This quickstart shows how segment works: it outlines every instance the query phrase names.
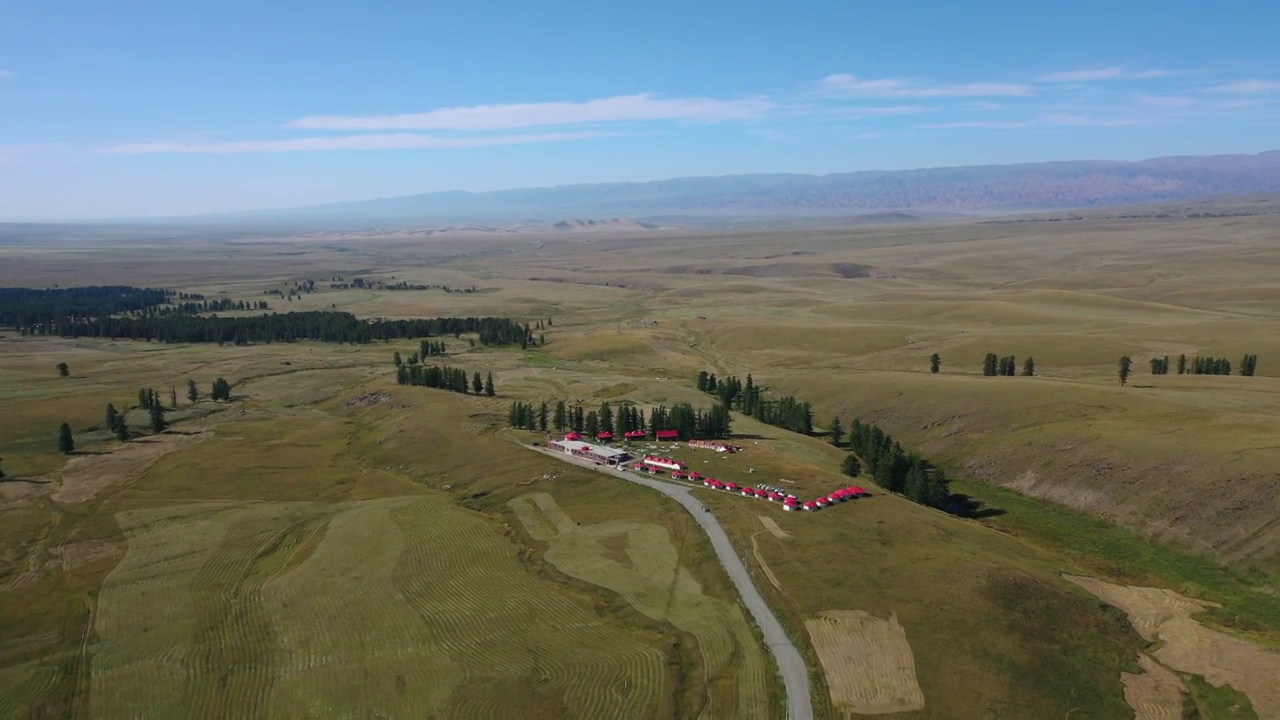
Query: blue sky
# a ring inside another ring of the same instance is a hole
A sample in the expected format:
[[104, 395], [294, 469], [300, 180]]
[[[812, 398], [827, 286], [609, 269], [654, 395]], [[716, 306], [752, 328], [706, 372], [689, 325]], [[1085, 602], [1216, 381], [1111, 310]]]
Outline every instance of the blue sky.
[[832, 172], [1063, 159], [1130, 159], [1173, 154], [1251, 153], [1280, 148], [1280, 4], [1273, 0], [1012, 2], [769, 3], [653, 1], [627, 4], [578, 1], [364, 2], [89, 0], [44, 0], [0, 5], [0, 219], [55, 219], [178, 214], [299, 205], [454, 189], [470, 190], [753, 172]]

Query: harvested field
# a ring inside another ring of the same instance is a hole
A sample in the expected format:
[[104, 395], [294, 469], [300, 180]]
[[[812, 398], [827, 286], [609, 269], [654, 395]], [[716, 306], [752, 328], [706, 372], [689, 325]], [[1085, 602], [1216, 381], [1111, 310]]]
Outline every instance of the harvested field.
[[202, 432], [194, 435], [162, 434], [138, 438], [107, 454], [88, 455], [73, 457], [62, 470], [60, 485], [53, 495], [53, 500], [64, 503], [81, 503], [89, 500], [108, 487], [137, 476], [167, 454], [183, 446], [189, 445], [209, 437], [212, 433]]
[[1138, 663], [1143, 673], [1121, 673], [1125, 688], [1124, 694], [1126, 701], [1135, 713], [1135, 720], [1180, 720], [1183, 716], [1183, 703], [1187, 691], [1185, 685], [1177, 675], [1161, 665], [1144, 652], [1138, 655]]
[[208, 502], [120, 513], [130, 549], [101, 589], [92, 667], [91, 718], [268, 716], [519, 717], [532, 707], [544, 708], [546, 717], [654, 717], [668, 713], [669, 682], [663, 654], [628, 632], [603, 624], [588, 608], [524, 572], [511, 547], [492, 523], [441, 498], [417, 496], [331, 504], [303, 502], [226, 503]]
[[833, 704], [847, 716], [851, 714], [883, 714], [922, 710], [926, 703], [917, 681], [913, 656], [903, 628], [893, 614], [885, 621], [862, 611], [826, 611], [817, 619], [807, 620], [805, 624], [822, 666]]
[[1068, 580], [1084, 588], [1102, 600], [1126, 613], [1134, 627], [1147, 640], [1161, 645], [1150, 654], [1163, 665], [1176, 671], [1202, 676], [1213, 686], [1229, 685], [1248, 696], [1259, 718], [1268, 719], [1280, 718], [1280, 653], [1202, 625], [1191, 616], [1212, 604], [1191, 599], [1165, 589], [1123, 586], [1088, 577], [1066, 576]]
[[[700, 718], [769, 718], [766, 678], [769, 665], [739, 606], [705, 595], [696, 579], [679, 562], [679, 555], [665, 528], [653, 524], [613, 521], [587, 526], [578, 525], [545, 493], [530, 493], [513, 499], [510, 504], [531, 536], [548, 544], [545, 559], [567, 575], [620, 593], [636, 610], [653, 619], [669, 623], [696, 637], [703, 660], [708, 684], [736, 684], [736, 704], [719, 701], [723, 693], [710, 693]], [[610, 545], [624, 538], [628, 564], [615, 559]], [[736, 676], [725, 674], [735, 658], [738, 662]]]

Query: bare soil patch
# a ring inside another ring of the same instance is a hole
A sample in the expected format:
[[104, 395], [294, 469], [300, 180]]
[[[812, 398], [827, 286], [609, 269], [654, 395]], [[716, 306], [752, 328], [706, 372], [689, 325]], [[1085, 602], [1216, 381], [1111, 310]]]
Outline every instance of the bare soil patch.
[[1177, 675], [1158, 663], [1145, 653], [1140, 653], [1138, 659], [1138, 663], [1142, 669], [1142, 673], [1121, 673], [1126, 701], [1135, 713], [1135, 720], [1178, 720], [1183, 717], [1183, 700], [1187, 691], [1184, 684]]
[[80, 503], [89, 500], [108, 487], [137, 476], [165, 455], [178, 448], [210, 437], [209, 431], [193, 435], [169, 434], [154, 435], [135, 440], [108, 454], [78, 456], [71, 459], [63, 469], [61, 484], [52, 496], [54, 500], [63, 503]]
[[66, 544], [57, 548], [56, 553], [60, 558], [63, 569], [68, 570], [102, 560], [116, 560], [123, 556], [127, 547], [126, 543], [95, 540]]
[[766, 516], [759, 516], [760, 521], [768, 531], [776, 537], [782, 539], [789, 538], [791, 534], [781, 529], [773, 518]]
[[825, 611], [818, 618], [806, 621], [806, 627], [823, 669], [833, 704], [845, 714], [882, 714], [922, 710], [926, 704], [916, 677], [914, 659], [903, 628], [893, 614], [886, 621], [861, 611]]
[[1202, 676], [1214, 686], [1230, 685], [1248, 696], [1259, 718], [1280, 718], [1280, 654], [1253, 643], [1204, 626], [1192, 618], [1193, 614], [1214, 605], [1186, 597], [1167, 589], [1123, 586], [1088, 577], [1063, 576], [1068, 580], [1084, 588], [1105, 602], [1124, 611], [1139, 634], [1149, 641], [1161, 643], [1152, 655], [1164, 665], [1178, 671]]
[[6, 478], [0, 481], [0, 501], [7, 505], [24, 505], [32, 499], [51, 493], [54, 488], [53, 482], [43, 478], [34, 479]]

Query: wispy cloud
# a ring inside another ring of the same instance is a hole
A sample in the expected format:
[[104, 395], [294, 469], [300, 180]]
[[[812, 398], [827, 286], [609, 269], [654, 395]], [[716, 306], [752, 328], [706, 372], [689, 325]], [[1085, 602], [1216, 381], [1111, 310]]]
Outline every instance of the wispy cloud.
[[0, 69], [0, 80], [14, 77], [15, 73], [11, 71]]
[[1045, 74], [1039, 78], [1039, 82], [1050, 83], [1072, 83], [1091, 82], [1111, 80], [1135, 80], [1159, 78], [1178, 74], [1179, 71], [1152, 69], [1140, 71], [1129, 71], [1117, 66], [1103, 68], [1083, 69]]
[[153, 142], [124, 144], [101, 148], [100, 152], [110, 154], [211, 154], [266, 153], [356, 150], [428, 149], [457, 148], [571, 141], [620, 135], [618, 133], [596, 131], [514, 134], [471, 137], [440, 137], [407, 133], [387, 134], [368, 134], [337, 137], [320, 137], [268, 140], [216, 142]]
[[1280, 91], [1280, 81], [1254, 79], [1233, 82], [1215, 86], [1209, 89], [1215, 92], [1246, 94], [1262, 94]]
[[1104, 118], [1066, 113], [1049, 113], [1035, 118], [1019, 120], [979, 120], [920, 124], [913, 127], [925, 129], [1011, 129], [1050, 126], [1062, 127], [1071, 126], [1082, 127], [1086, 126], [1099, 127], [1127, 126], [1141, 124], [1139, 120], [1128, 118]]
[[845, 118], [853, 119], [875, 117], [888, 117], [909, 115], [941, 111], [942, 107], [935, 105], [882, 105], [880, 106], [858, 106], [842, 107], [829, 112], [830, 114]]
[[578, 102], [557, 102], [489, 105], [447, 108], [412, 114], [359, 116], [336, 115], [304, 117], [287, 124], [290, 128], [328, 130], [433, 130], [488, 131], [633, 121], [677, 120], [715, 122], [752, 117], [773, 108], [773, 104], [761, 98], [726, 100], [707, 98], [661, 98], [651, 94], [644, 93]]
[[862, 79], [850, 74], [832, 74], [818, 82], [818, 89], [821, 94], [864, 97], [909, 98], [1027, 96], [1032, 94], [1032, 88], [1026, 84], [983, 82], [948, 84], [889, 78], [883, 79]]

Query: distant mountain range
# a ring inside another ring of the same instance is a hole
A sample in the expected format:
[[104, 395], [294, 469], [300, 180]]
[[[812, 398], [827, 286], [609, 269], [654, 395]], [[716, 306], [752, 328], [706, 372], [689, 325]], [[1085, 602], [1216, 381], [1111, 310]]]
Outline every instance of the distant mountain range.
[[1280, 193], [1280, 150], [1251, 155], [1164, 157], [1135, 162], [1075, 161], [894, 171], [866, 171], [825, 175], [771, 174], [681, 178], [650, 182], [604, 183], [474, 193], [457, 191], [198, 218], [210, 220], [372, 223], [394, 225], [421, 223], [504, 222], [548, 223], [564, 217], [691, 218], [719, 219], [761, 217], [850, 216], [893, 213], [913, 217], [990, 214], [1146, 204], [1215, 197]]

